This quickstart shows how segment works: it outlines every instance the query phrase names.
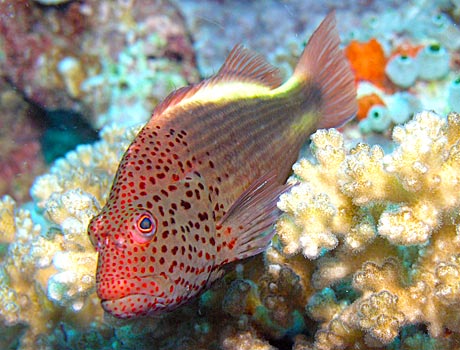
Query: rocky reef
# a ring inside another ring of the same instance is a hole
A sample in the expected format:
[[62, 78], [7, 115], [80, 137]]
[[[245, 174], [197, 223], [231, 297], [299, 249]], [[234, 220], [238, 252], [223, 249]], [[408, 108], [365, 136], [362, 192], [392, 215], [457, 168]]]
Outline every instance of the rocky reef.
[[20, 93], [7, 84], [4, 80], [0, 78], [0, 108], [1, 112], [0, 125], [0, 162], [1, 166], [0, 171], [0, 195], [9, 194], [15, 198], [20, 203], [30, 200], [29, 189], [36, 177], [45, 171], [45, 163], [41, 151], [41, 146], [39, 141], [40, 135], [40, 124], [30, 116], [35, 116], [37, 111], [26, 102]]
[[[193, 303], [157, 319], [122, 321], [105, 316], [94, 291], [96, 254], [87, 237], [86, 226], [104, 202], [119, 159], [138, 128], [105, 127], [100, 141], [91, 146], [81, 146], [56, 163], [47, 174], [38, 178], [32, 188], [35, 208], [18, 208], [10, 197], [4, 197], [0, 204], [1, 270], [0, 287], [0, 314], [5, 334], [20, 336], [19, 349], [46, 349], [66, 346], [75, 349], [110, 348], [128, 349], [135, 345], [141, 348], [237, 349], [247, 347], [258, 349], [315, 349], [392, 348], [397, 341], [399, 348], [408, 349], [429, 339], [434, 348], [455, 348], [460, 329], [457, 308], [460, 299], [459, 282], [459, 201], [457, 197], [460, 175], [459, 169], [460, 115], [453, 112], [445, 119], [431, 112], [422, 112], [406, 125], [394, 128], [393, 138], [397, 145], [388, 155], [379, 147], [361, 143], [352, 148], [344, 144], [343, 135], [334, 129], [317, 131], [312, 137], [312, 158], [300, 160], [294, 167], [291, 190], [280, 198], [279, 208], [284, 212], [276, 225], [277, 235], [264, 258], [257, 257], [235, 269]], [[1, 345], [6, 348], [14, 342], [5, 335]]]
[[69, 109], [83, 113], [94, 126], [100, 128], [110, 122], [131, 123], [145, 122], [156, 104], [177, 86], [197, 81], [198, 77], [195, 66], [194, 52], [181, 15], [173, 4], [166, 0], [158, 1], [92, 1], [21, 1], [5, 0], [0, 3], [0, 68], [3, 74], [14, 87], [21, 91], [29, 100], [46, 109]]
[[[263, 53], [289, 74], [303, 43], [325, 12], [324, 4], [301, 1], [231, 2], [205, 0], [201, 2], [138, 1], [0, 0], [0, 106], [3, 114], [0, 123], [1, 163], [0, 192], [12, 194], [0, 198], [0, 348], [5, 349], [245, 349], [268, 350], [378, 349], [401, 350], [430, 349], [457, 349], [460, 342], [460, 227], [459, 216], [460, 156], [460, 114], [460, 106], [458, 1], [415, 1], [395, 10], [395, 1], [375, 2], [327, 2], [329, 7], [337, 9], [344, 45], [356, 74], [361, 118], [342, 129], [318, 130], [311, 138], [311, 146], [294, 166], [290, 189], [279, 200], [280, 215], [272, 244], [264, 254], [230, 267], [227, 274], [193, 302], [160, 317], [125, 321], [104, 314], [95, 292], [96, 253], [87, 236], [87, 224], [104, 204], [122, 154], [157, 103], [172, 89], [198, 80], [198, 69], [205, 76], [217, 70], [231, 46], [240, 41]], [[99, 132], [100, 140], [90, 145], [80, 145], [46, 169], [40, 152], [39, 131], [32, 118], [37, 106], [48, 110], [61, 109], [81, 112]], [[279, 12], [291, 19], [279, 24]], [[214, 18], [226, 18], [229, 28]]]
[[[67, 321], [74, 327], [90, 324], [101, 324], [103, 313], [94, 290], [97, 256], [86, 234], [88, 222], [99, 210], [105, 198], [118, 165], [118, 161], [128, 144], [135, 134], [135, 130], [126, 131], [122, 128], [108, 127], [101, 132], [102, 140], [91, 146], [80, 146], [55, 163], [49, 173], [38, 178], [31, 190], [35, 205], [30, 210], [17, 207], [11, 197], [5, 195], [0, 203], [0, 244], [2, 253], [0, 269], [1, 273], [0, 282], [1, 318], [5, 326], [12, 327], [23, 332], [19, 347], [23, 349], [37, 348], [49, 346], [49, 339], [45, 337]], [[1, 344], [3, 348], [7, 348], [7, 344]]]

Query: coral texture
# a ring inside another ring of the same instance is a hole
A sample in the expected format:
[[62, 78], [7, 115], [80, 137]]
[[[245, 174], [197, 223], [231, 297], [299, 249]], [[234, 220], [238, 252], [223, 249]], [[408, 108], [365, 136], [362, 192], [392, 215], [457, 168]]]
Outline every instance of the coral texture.
[[[0, 68], [9, 81], [30, 100], [47, 109], [72, 109], [85, 113], [95, 126], [100, 127], [112, 121], [133, 122], [146, 121], [157, 102], [176, 87], [197, 80], [194, 53], [180, 13], [168, 0], [147, 1], [143, 0], [129, 1], [73, 1], [57, 6], [43, 6], [31, 1], [4, 0], [0, 5], [0, 40]], [[137, 119], [127, 118], [126, 115], [135, 115]], [[113, 113], [115, 109], [121, 113]]]
[[99, 301], [94, 292], [96, 260], [97, 256], [87, 236], [86, 230], [90, 218], [96, 214], [105, 198], [118, 164], [118, 160], [134, 135], [134, 129], [126, 132], [121, 128], [107, 128], [101, 134], [103, 140], [92, 146], [80, 146], [55, 164], [47, 175], [43, 175], [37, 179], [31, 191], [39, 212], [18, 208], [12, 199], [6, 195], [0, 202], [1, 223], [0, 228], [0, 243], [3, 248], [0, 263], [0, 318], [7, 327], [26, 326], [19, 345], [23, 349], [37, 348], [38, 344], [46, 348], [47, 340], [44, 336], [65, 320], [74, 327], [84, 327], [91, 322], [101, 324], [103, 313]]
[[[381, 147], [359, 144], [347, 152], [341, 134], [334, 130], [320, 130], [312, 136], [312, 150], [314, 161], [303, 159], [294, 166], [294, 176], [290, 181], [298, 184], [280, 198], [279, 207], [284, 213], [277, 223], [280, 252], [287, 257], [281, 264], [289, 264], [290, 257], [297, 259], [300, 254], [315, 261], [316, 269], [310, 279], [317, 292], [310, 300], [307, 309], [313, 319], [322, 323], [315, 337], [314, 349], [344, 349], [360, 343], [379, 348], [392, 342], [405, 326], [425, 324], [431, 337], [444, 341], [447, 333], [453, 341], [460, 331], [457, 308], [460, 302], [459, 273], [460, 228], [458, 215], [460, 204], [458, 193], [460, 186], [460, 114], [450, 113], [447, 120], [431, 112], [422, 112], [404, 126], [394, 127], [393, 138], [397, 145], [393, 152], [385, 155]], [[336, 287], [350, 280], [355, 296], [338, 299]]]
[[40, 153], [41, 147], [39, 140], [40, 134], [38, 125], [32, 118], [37, 114], [37, 110], [27, 103], [21, 95], [10, 86], [0, 77], [0, 109], [1, 113], [0, 122], [0, 147], [1, 151], [0, 156], [0, 196], [7, 194], [11, 196], [20, 203], [30, 200], [29, 189], [36, 176], [43, 172], [45, 168], [44, 159]]
[[[458, 308], [460, 300], [460, 231], [458, 219], [458, 168], [459, 115], [451, 114], [447, 120], [429, 112], [420, 113], [415, 120], [394, 130], [395, 150], [388, 146], [387, 136], [393, 125], [408, 121], [422, 107], [447, 112], [447, 85], [457, 78], [454, 71], [460, 67], [458, 20], [460, 11], [455, 1], [408, 3], [395, 10], [396, 1], [370, 1], [365, 7], [358, 1], [328, 1], [328, 8], [337, 8], [340, 27], [358, 28], [344, 37], [344, 43], [378, 41], [373, 54], [379, 57], [379, 79], [357, 83], [360, 96], [377, 93], [392, 121], [383, 129], [377, 120], [380, 147], [361, 144], [350, 150], [344, 139], [360, 137], [355, 129], [320, 131], [313, 136], [312, 150], [315, 159], [298, 161], [291, 183], [298, 184], [279, 201], [284, 214], [277, 224], [278, 234], [265, 254], [238, 265], [192, 303], [159, 318], [122, 321], [104, 315], [94, 291], [95, 253], [86, 235], [87, 222], [105, 202], [119, 159], [137, 129], [105, 126], [101, 134], [102, 141], [90, 146], [82, 146], [54, 164], [48, 174], [38, 178], [32, 189], [33, 203], [26, 205], [5, 195], [0, 201], [0, 349], [221, 349], [308, 350], [331, 349], [457, 349], [460, 339]], [[176, 2], [177, 7], [165, 0], [69, 1], [58, 6], [42, 6], [30, 1], [0, 0], [0, 35], [0, 68], [4, 76], [28, 99], [50, 108], [64, 107], [93, 113], [93, 125], [105, 125], [112, 119], [124, 124], [144, 120], [169, 89], [197, 80], [192, 46], [179, 11], [183, 12], [192, 33], [202, 75], [215, 73], [233, 44], [243, 42], [289, 72], [302, 41], [325, 13], [324, 2], [297, 1], [231, 2], [206, 0]], [[412, 56], [437, 41], [451, 54], [450, 73], [443, 79], [429, 82], [419, 79], [403, 93], [393, 94], [397, 86], [388, 86], [382, 74], [383, 58], [401, 54]], [[18, 117], [18, 132], [1, 129], [0, 135], [15, 133], [26, 137], [18, 152], [9, 141], [2, 143], [2, 170], [36, 177], [32, 168], [11, 169], [7, 162], [12, 158], [14, 167], [36, 157], [35, 132], [29, 144], [29, 132]], [[2, 112], [8, 105], [20, 115], [25, 109], [17, 94], [2, 90]], [[368, 112], [382, 104], [372, 99], [362, 115], [382, 115]], [[2, 120], [10, 127], [16, 114], [12, 113]], [[366, 73], [368, 62], [361, 64]], [[29, 189], [21, 183], [21, 191]]]

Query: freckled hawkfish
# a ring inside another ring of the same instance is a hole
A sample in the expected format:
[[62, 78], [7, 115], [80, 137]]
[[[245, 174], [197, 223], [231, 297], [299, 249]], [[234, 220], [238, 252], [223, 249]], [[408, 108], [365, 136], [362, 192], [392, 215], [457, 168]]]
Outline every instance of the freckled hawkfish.
[[303, 142], [315, 129], [340, 126], [357, 112], [355, 85], [352, 72], [339, 46], [340, 42], [333, 12], [327, 16], [313, 34], [302, 54], [292, 76], [283, 84], [280, 71], [240, 44], [233, 49], [217, 74], [197, 84], [176, 90], [156, 107], [151, 118], [138, 134], [122, 158], [107, 202], [100, 213], [90, 221], [88, 231], [90, 238], [98, 253], [98, 262], [96, 280], [98, 294], [106, 311], [120, 318], [155, 315], [172, 310], [199, 294], [221, 275], [225, 264], [255, 255], [265, 250], [274, 233], [269, 229], [276, 218], [276, 202]]

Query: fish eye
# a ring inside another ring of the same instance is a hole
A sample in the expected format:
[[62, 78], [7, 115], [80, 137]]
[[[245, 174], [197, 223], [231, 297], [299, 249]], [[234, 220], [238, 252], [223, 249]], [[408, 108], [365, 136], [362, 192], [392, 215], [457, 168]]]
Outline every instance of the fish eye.
[[154, 222], [152, 220], [149, 215], [143, 214], [138, 220], [138, 228], [142, 233], [147, 234], [152, 232], [155, 228]]
[[138, 243], [142, 244], [150, 241], [156, 232], [157, 228], [157, 219], [153, 215], [148, 212], [144, 212], [137, 217], [135, 224], [135, 228], [132, 235], [134, 240]]

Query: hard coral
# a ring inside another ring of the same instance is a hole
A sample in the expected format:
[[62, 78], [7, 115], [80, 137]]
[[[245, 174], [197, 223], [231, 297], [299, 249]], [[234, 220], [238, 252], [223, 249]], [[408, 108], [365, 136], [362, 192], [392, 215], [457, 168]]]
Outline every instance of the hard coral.
[[51, 169], [50, 173], [37, 179], [31, 191], [39, 211], [44, 211], [45, 218], [41, 218], [38, 212], [19, 209], [11, 198], [5, 196], [0, 203], [0, 241], [4, 248], [4, 254], [0, 256], [0, 319], [7, 328], [19, 325], [26, 327], [20, 342], [20, 349], [46, 348], [52, 339], [43, 336], [49, 335], [59, 324], [63, 327], [75, 328], [88, 327], [91, 321], [94, 328], [97, 324], [98, 332], [103, 332], [102, 318], [103, 314], [99, 301], [94, 292], [96, 260], [97, 256], [87, 236], [87, 226], [90, 218], [96, 214], [105, 198], [118, 164], [119, 159], [130, 141], [134, 136], [135, 130], [126, 131], [121, 128], [104, 128], [101, 141], [91, 146], [80, 146], [55, 164]]
[[[302, 160], [294, 166], [294, 178], [290, 181], [301, 183], [280, 198], [279, 207], [285, 212], [277, 224], [280, 245], [274, 245], [286, 258], [278, 259], [281, 265], [298, 258], [298, 252], [315, 261], [316, 271], [306, 283], [312, 283], [318, 294], [310, 300], [307, 310], [321, 325], [316, 335], [314, 349], [339, 349], [355, 346], [383, 347], [399, 336], [402, 328], [411, 325], [425, 324], [431, 337], [445, 344], [445, 329], [453, 335], [448, 343], [452, 346], [460, 333], [460, 321], [457, 310], [460, 300], [459, 218], [460, 200], [457, 195], [460, 188], [460, 114], [451, 113], [446, 120], [431, 112], [422, 112], [404, 126], [394, 127], [393, 138], [398, 145], [392, 153], [385, 155], [380, 147], [361, 144], [347, 152], [340, 134], [334, 130], [321, 130], [312, 136], [312, 149], [316, 162]], [[338, 285], [351, 280], [351, 287], [357, 294], [340, 299]]]
[[1, 111], [0, 126], [0, 161], [1, 165], [0, 172], [0, 196], [8, 194], [21, 203], [30, 199], [28, 191], [35, 177], [44, 171], [45, 167], [43, 158], [41, 154], [41, 147], [39, 141], [40, 134], [38, 125], [32, 120], [32, 116], [37, 113], [36, 109], [27, 103], [22, 96], [4, 81], [0, 77], [0, 107]]
[[[29, 99], [44, 108], [74, 110], [85, 113], [94, 124], [100, 127], [112, 121], [95, 119], [101, 114], [110, 114], [109, 106], [120, 99], [119, 107], [131, 108], [130, 114], [139, 114], [143, 121], [147, 119], [157, 102], [178, 85], [197, 81], [197, 75], [193, 50], [180, 14], [172, 4], [165, 0], [151, 2], [146, 0], [128, 1], [75, 1], [57, 6], [42, 6], [30, 1], [4, 0], [0, 5], [0, 29], [0, 42], [4, 52], [0, 57], [0, 68], [9, 81]], [[94, 83], [97, 76], [99, 83], [84, 87], [84, 83], [89, 79]], [[133, 112], [133, 107], [142, 107], [140, 112]], [[137, 79], [140, 84], [133, 83]]]
[[[105, 319], [99, 300], [94, 292], [96, 260], [97, 255], [89, 240], [86, 230], [90, 218], [97, 213], [105, 201], [120, 158], [139, 128], [107, 127], [101, 131], [101, 140], [90, 146], [81, 146], [53, 164], [49, 172], [37, 179], [31, 191], [35, 206], [31, 211], [19, 209], [12, 199], [6, 197], [0, 204], [0, 322], [11, 331], [23, 332], [19, 342], [19, 349], [73, 348], [78, 349], [117, 347], [121, 349], [139, 348], [186, 349], [243, 348], [249, 344], [266, 349], [272, 348], [267, 339], [282, 339], [305, 329], [304, 305], [308, 297], [308, 286], [301, 284], [300, 279], [305, 273], [305, 264], [300, 267], [296, 263], [280, 268], [274, 265], [266, 272], [261, 256], [249, 262], [247, 270], [238, 272], [238, 277], [231, 274], [219, 282], [223, 288], [210, 290], [201, 297], [199, 309], [196, 302], [159, 319], [127, 321]], [[0, 337], [0, 348], [6, 348], [10, 345]]]

